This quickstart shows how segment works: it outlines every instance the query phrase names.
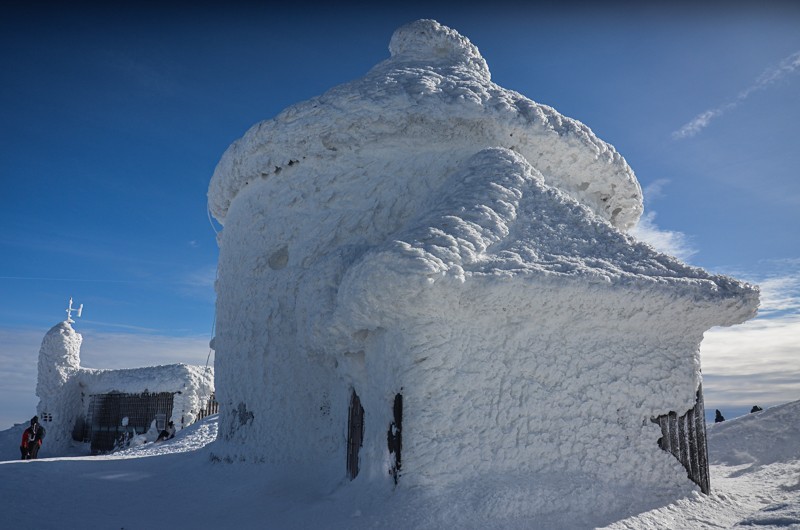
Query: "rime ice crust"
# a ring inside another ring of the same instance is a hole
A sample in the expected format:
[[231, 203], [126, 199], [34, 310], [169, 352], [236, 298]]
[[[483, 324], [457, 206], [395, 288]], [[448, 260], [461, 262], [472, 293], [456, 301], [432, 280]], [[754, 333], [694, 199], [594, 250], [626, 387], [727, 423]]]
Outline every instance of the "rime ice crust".
[[[751, 286], [683, 264], [674, 258], [659, 253], [612, 227], [565, 193], [544, 183], [544, 178], [519, 155], [510, 150], [496, 148], [479, 151], [434, 194], [440, 199], [383, 244], [371, 249], [347, 271], [339, 287], [337, 305], [341, 321], [353, 323], [358, 313], [366, 317], [362, 327], [380, 328], [377, 308], [386, 308], [389, 320], [404, 311], [403, 300], [414, 300], [407, 309], [410, 314], [419, 310], [418, 298], [438, 281], [452, 287], [452, 281], [482, 281], [498, 287], [503, 278], [516, 278], [515, 290], [528, 282], [536, 289], [545, 284], [561, 285], [566, 281], [626, 290], [634, 299], [650, 296], [685, 297], [689, 302], [685, 310], [706, 329], [718, 325], [734, 325], [752, 317], [758, 304], [758, 291]], [[386, 275], [394, 273], [402, 277], [415, 276], [421, 280], [386, 282]], [[353, 304], [362, 306], [362, 310], [345, 311]], [[647, 312], [660, 312], [654, 304]]]
[[[73, 428], [77, 418], [77, 411], [81, 410], [81, 392], [75, 376], [80, 372], [80, 349], [82, 342], [82, 336], [74, 330], [68, 322], [64, 321], [52, 327], [44, 337], [39, 351], [36, 395], [41, 399], [36, 411], [46, 429], [46, 437], [45, 454], [58, 454], [69, 447]], [[51, 423], [44, 422], [43, 413], [49, 413], [54, 419]]]
[[[700, 378], [699, 346], [704, 332], [714, 325], [732, 325], [752, 317], [758, 304], [757, 288], [683, 264], [622, 233], [641, 214], [641, 193], [633, 173], [619, 154], [580, 123], [492, 83], [478, 49], [453, 30], [424, 19], [399, 29], [392, 38], [390, 57], [361, 78], [285, 110], [274, 119], [257, 124], [225, 152], [209, 185], [209, 208], [224, 226], [219, 236], [220, 252], [217, 287], [216, 386], [221, 408], [219, 437], [214, 450], [219, 459], [263, 462], [269, 475], [327, 489], [344, 481], [348, 400], [355, 389], [364, 408], [364, 441], [359, 454], [361, 469], [353, 487], [390, 487], [387, 436], [395, 393], [404, 395], [403, 466], [399, 486], [435, 486], [417, 492], [439, 491], [446, 512], [448, 492], [475, 494], [474, 508], [486, 514], [500, 504], [520, 513], [545, 513], [550, 510], [602, 512], [629, 497], [622, 490], [639, 492], [644, 499], [683, 494], [693, 488], [680, 464], [656, 446], [660, 431], [649, 418], [693, 407]], [[530, 476], [530, 491], [504, 490], [503, 475]]]
[[426, 171], [425, 177], [432, 182], [452, 172], [457, 163], [484, 147], [504, 147], [518, 152], [544, 175], [545, 181], [565, 191], [622, 230], [634, 225], [642, 213], [641, 189], [630, 167], [612, 146], [598, 139], [587, 126], [491, 82], [488, 67], [475, 46], [455, 31], [430, 20], [420, 20], [396, 30], [391, 42], [392, 57], [374, 67], [365, 77], [337, 87], [316, 98], [290, 107], [273, 119], [257, 124], [227, 150], [217, 167], [208, 190], [211, 213], [223, 224], [231, 200], [245, 187], [261, 179], [277, 178], [286, 183], [300, 167], [315, 169], [332, 165], [353, 166], [359, 160], [384, 163], [391, 174], [409, 178], [415, 168], [408, 164], [407, 154], [426, 155], [426, 167], [438, 171]]
[[453, 29], [444, 26], [433, 20], [419, 20], [398, 28], [391, 37], [389, 48], [391, 59], [394, 63], [407, 62], [419, 62], [429, 65], [440, 63], [446, 65], [463, 64], [477, 75], [481, 75], [488, 81], [490, 77], [489, 68], [476, 46]]

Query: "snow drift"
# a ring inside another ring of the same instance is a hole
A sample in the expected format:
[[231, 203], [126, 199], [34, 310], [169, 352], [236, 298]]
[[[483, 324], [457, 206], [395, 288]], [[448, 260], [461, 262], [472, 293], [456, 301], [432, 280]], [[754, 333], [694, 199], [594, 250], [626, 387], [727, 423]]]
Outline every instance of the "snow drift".
[[[800, 420], [800, 402], [793, 402], [709, 427], [709, 448], [713, 462], [711, 468], [715, 490], [708, 496], [694, 493], [641, 513], [638, 492], [629, 493], [629, 505], [609, 514], [579, 514], [569, 511], [522, 517], [511, 511], [513, 504], [496, 505], [491, 514], [477, 513], [472, 507], [473, 497], [450, 495], [448, 510], [408, 509], [396, 497], [422, 496], [418, 489], [401, 488], [391, 493], [376, 491], [344, 491], [325, 496], [264, 474], [263, 466], [231, 466], [209, 460], [209, 443], [218, 435], [216, 415], [179, 432], [175, 439], [162, 444], [149, 444], [107, 456], [19, 461], [17, 446], [24, 424], [0, 433], [0, 460], [15, 460], [0, 463], [0, 493], [7, 507], [0, 519], [9, 528], [25, 527], [35, 512], [38, 524], [45, 528], [149, 528], [157, 521], [169, 519], [174, 528], [302, 529], [307, 528], [345, 529], [390, 528], [438, 529], [455, 527], [473, 529], [528, 529], [535, 528], [636, 530], [746, 528], [773, 530], [800, 527], [800, 447], [797, 443]], [[502, 484], [510, 490], [517, 479], [527, 484], [529, 477], [508, 475]], [[744, 454], [753, 455], [759, 462], [738, 463]]]

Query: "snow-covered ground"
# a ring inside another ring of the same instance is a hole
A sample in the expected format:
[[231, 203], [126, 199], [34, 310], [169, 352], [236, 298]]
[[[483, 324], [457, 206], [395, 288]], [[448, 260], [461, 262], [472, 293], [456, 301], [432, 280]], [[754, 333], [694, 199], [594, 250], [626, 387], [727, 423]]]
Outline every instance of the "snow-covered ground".
[[[420, 509], [411, 513], [398, 509], [400, 496], [414, 496], [418, 492], [400, 487], [389, 493], [358, 489], [344, 480], [334, 491], [317, 491], [299, 486], [289, 477], [267, 477], [259, 464], [218, 461], [212, 454], [217, 431], [216, 415], [181, 431], [174, 439], [160, 444], [148, 444], [106, 456], [73, 456], [25, 462], [14, 460], [0, 462], [0, 495], [4, 506], [0, 520], [0, 528], [17, 528], [34, 523], [38, 528], [100, 528], [132, 530], [160, 526], [177, 528], [562, 528], [660, 529], [729, 528], [800, 528], [800, 400], [708, 427], [713, 494], [706, 496], [699, 493], [640, 514], [618, 514], [617, 518], [575, 521], [568, 512], [536, 517], [519, 517], [496, 504], [492, 514], [474, 514], [470, 498], [465, 498], [445, 511]], [[16, 459], [23, 424], [0, 433], [1, 458]], [[494, 484], [495, 488], [513, 488], [514, 477], [509, 476], [507, 484]], [[487, 498], [495, 491], [487, 486]], [[428, 505], [437, 506], [434, 498]]]

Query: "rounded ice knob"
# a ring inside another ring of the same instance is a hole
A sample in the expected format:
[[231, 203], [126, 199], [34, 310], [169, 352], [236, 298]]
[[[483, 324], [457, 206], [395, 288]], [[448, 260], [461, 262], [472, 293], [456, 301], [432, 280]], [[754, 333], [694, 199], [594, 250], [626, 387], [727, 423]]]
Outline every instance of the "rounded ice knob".
[[489, 76], [488, 66], [475, 45], [456, 31], [430, 19], [421, 19], [402, 26], [395, 31], [390, 41], [389, 48], [392, 60], [407, 61], [422, 61], [428, 63], [462, 63]]

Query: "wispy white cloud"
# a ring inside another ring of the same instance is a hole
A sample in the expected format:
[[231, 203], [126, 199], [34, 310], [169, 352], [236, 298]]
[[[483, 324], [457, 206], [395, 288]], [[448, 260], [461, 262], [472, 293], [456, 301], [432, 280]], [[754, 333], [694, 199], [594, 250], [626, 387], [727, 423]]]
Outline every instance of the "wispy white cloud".
[[98, 57], [106, 67], [113, 69], [121, 75], [137, 84], [141, 88], [163, 95], [174, 95], [179, 92], [180, 86], [175, 77], [169, 73], [173, 68], [166, 64], [158, 64], [151, 58], [143, 58], [129, 51], [107, 49], [99, 52]]
[[645, 186], [643, 190], [643, 196], [645, 204], [650, 204], [654, 201], [664, 196], [664, 189], [670, 181], [662, 178], [663, 179], [656, 179]]
[[701, 352], [704, 377], [704, 390], [708, 402], [725, 404], [731, 406], [773, 405], [800, 399], [800, 345], [797, 340], [800, 335], [800, 315], [794, 314], [778, 318], [758, 318], [744, 324], [729, 328], [715, 328], [707, 332], [701, 346]]
[[759, 282], [761, 290], [761, 306], [759, 310], [762, 314], [767, 315], [780, 312], [794, 312], [800, 314], [800, 276], [796, 275], [794, 276], [772, 277]]
[[712, 120], [737, 107], [754, 93], [766, 89], [780, 80], [800, 69], [800, 50], [785, 58], [776, 66], [771, 67], [764, 71], [750, 86], [738, 93], [734, 99], [714, 108], [704, 111], [672, 134], [673, 138], [678, 139], [692, 137], [708, 126]]
[[773, 318], [790, 314], [800, 314], [800, 258], [764, 260], [760, 261], [756, 270], [747, 271], [732, 269], [723, 269], [721, 272], [758, 285], [761, 291], [759, 313], [759, 318]]
[[217, 268], [216, 264], [212, 264], [195, 270], [189, 273], [182, 278], [182, 284], [187, 286], [205, 289], [210, 289], [213, 293], [214, 284], [216, 280]]
[[655, 222], [656, 213], [652, 211], [644, 214], [637, 225], [629, 231], [633, 237], [650, 245], [660, 252], [676, 257], [684, 261], [688, 261], [697, 251], [691, 244], [688, 237], [684, 233], [677, 231], [664, 230], [658, 227]]
[[[651, 209], [643, 214], [636, 226], [629, 230], [629, 234], [635, 238], [650, 245], [658, 251], [678, 258], [683, 261], [688, 261], [697, 251], [692, 245], [687, 235], [679, 231], [665, 230], [657, 226], [655, 220], [657, 213]], [[670, 181], [662, 178], [654, 180], [646, 185], [642, 191], [645, 205], [649, 205], [658, 199], [664, 197], [664, 190]]]

